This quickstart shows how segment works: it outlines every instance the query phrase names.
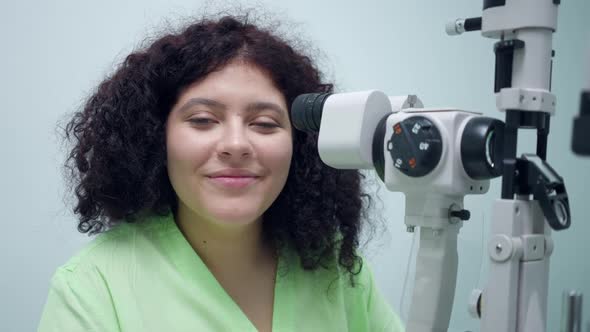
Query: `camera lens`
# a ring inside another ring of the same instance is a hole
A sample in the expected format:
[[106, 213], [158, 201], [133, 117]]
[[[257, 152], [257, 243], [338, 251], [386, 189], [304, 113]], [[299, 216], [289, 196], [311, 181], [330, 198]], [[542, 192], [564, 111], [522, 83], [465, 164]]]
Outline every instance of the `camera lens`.
[[490, 130], [486, 138], [486, 144], [485, 142], [486, 150], [486, 160], [489, 166], [493, 169], [495, 166], [494, 157], [495, 157], [494, 153], [495, 147], [495, 130], [491, 129], [493, 130]]
[[504, 123], [499, 120], [491, 118], [477, 116], [469, 119], [463, 131], [461, 139], [461, 158], [464, 169], [469, 177], [476, 180], [483, 180], [493, 178], [501, 175], [502, 167], [502, 157], [503, 141]]
[[553, 204], [553, 208], [555, 212], [558, 222], [562, 225], [560, 226], [564, 226], [568, 225], [569, 218], [569, 214], [567, 208], [564, 203], [560, 200], [555, 200]]
[[297, 96], [293, 102], [291, 109], [291, 115], [293, 126], [299, 130], [311, 132], [319, 132], [323, 107], [326, 100], [331, 94], [329, 93], [311, 93], [309, 94], [304, 94]]

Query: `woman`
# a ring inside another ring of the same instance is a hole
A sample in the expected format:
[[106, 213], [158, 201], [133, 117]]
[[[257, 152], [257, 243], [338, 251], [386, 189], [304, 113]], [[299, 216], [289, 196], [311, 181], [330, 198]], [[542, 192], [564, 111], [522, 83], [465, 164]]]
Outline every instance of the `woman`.
[[77, 199], [80, 232], [101, 235], [56, 272], [38, 331], [401, 331], [399, 320], [377, 291], [369, 269], [356, 252], [364, 207], [359, 172], [335, 170], [321, 164], [317, 151], [317, 136], [295, 130], [290, 123], [289, 106], [297, 95], [309, 92], [330, 92], [333, 85], [322, 83], [319, 72], [309, 58], [299, 53], [280, 38], [239, 18], [225, 17], [217, 21], [205, 20], [192, 24], [179, 34], [163, 36], [146, 49], [130, 54], [116, 72], [101, 84], [65, 129], [75, 145], [69, 157]]

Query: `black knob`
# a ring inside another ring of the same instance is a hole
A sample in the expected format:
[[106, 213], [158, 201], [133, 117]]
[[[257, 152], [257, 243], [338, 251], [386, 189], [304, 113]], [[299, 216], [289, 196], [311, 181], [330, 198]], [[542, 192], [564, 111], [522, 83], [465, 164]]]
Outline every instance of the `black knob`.
[[450, 217], [454, 217], [458, 218], [463, 221], [469, 220], [470, 218], [470, 211], [463, 209], [462, 210], [454, 211], [452, 211], [449, 213]]

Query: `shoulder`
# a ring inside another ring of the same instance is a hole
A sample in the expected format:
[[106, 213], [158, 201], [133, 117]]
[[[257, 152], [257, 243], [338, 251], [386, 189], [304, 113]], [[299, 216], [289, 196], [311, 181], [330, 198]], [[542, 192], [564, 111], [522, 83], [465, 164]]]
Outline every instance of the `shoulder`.
[[163, 238], [174, 224], [171, 216], [151, 216], [147, 218], [138, 219], [133, 223], [122, 223], [108, 231], [97, 236], [67, 262], [56, 270], [51, 280], [49, 292], [38, 331], [119, 331], [118, 315], [121, 313], [116, 308], [126, 308], [126, 299], [133, 298], [134, 286], [143, 274], [140, 269], [142, 265], [154, 264]]
[[133, 222], [124, 222], [115, 226], [111, 229], [98, 235], [64, 264], [58, 268], [58, 273], [66, 274], [70, 274], [90, 269], [103, 268], [108, 268], [114, 265], [120, 265], [136, 259], [136, 255], [141, 254], [141, 250], [145, 247], [153, 246], [160, 236], [168, 231], [173, 220], [171, 215], [161, 216], [153, 215], [137, 219]]
[[352, 331], [384, 331], [399, 332], [403, 331], [401, 321], [381, 292], [375, 282], [369, 262], [361, 257], [359, 264], [355, 270], [357, 273], [352, 274], [337, 264], [337, 257], [329, 268], [320, 267], [312, 271], [308, 271], [294, 265], [299, 263], [299, 259], [289, 259], [290, 266], [289, 271], [293, 271], [294, 289], [303, 306], [300, 310], [309, 316], [315, 314], [308, 311], [312, 307], [314, 312], [321, 313], [324, 321], [327, 317], [338, 318], [333, 323], [334, 327], [341, 322], [346, 322], [347, 326], [341, 329]]
[[376, 283], [368, 260], [362, 258], [362, 263], [359, 269], [359, 273], [354, 277], [355, 281], [354, 286], [347, 282], [344, 286], [347, 301], [353, 308], [353, 315], [357, 318], [356, 327], [364, 328], [371, 331], [380, 331], [403, 332], [403, 327], [401, 321], [398, 315], [393, 311], [392, 307], [385, 297]]

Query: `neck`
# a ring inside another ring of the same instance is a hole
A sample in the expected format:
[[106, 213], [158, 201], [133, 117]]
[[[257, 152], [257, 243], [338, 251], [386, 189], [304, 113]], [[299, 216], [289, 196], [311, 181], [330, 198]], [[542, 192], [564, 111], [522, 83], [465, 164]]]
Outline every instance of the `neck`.
[[250, 223], [238, 225], [227, 225], [204, 218], [193, 213], [187, 207], [179, 207], [176, 217], [176, 223], [187, 240], [209, 269], [214, 272], [231, 269], [241, 270], [251, 268], [274, 258], [274, 252], [271, 246], [264, 242], [261, 218]]

